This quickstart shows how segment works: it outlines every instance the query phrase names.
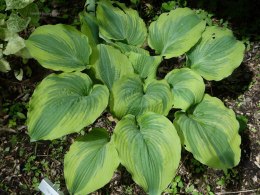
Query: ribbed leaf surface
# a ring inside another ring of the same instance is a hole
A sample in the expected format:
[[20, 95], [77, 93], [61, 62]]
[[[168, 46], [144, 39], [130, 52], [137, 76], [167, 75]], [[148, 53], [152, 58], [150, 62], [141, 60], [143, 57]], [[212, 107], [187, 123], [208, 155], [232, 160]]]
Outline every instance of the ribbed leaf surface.
[[146, 38], [147, 34], [147, 30], [144, 22], [139, 16], [137, 11], [130, 8], [127, 8], [124, 4], [116, 2], [112, 2], [103, 0], [103, 1], [98, 2], [97, 11], [97, 17], [100, 29], [100, 33], [101, 37], [107, 41], [112, 40], [121, 41], [131, 45], [137, 46], [141, 46], [144, 42]]
[[186, 52], [200, 39], [201, 35], [205, 28], [205, 22], [200, 19], [195, 13], [195, 12], [188, 8], [178, 8], [168, 13], [164, 13], [160, 15], [158, 19], [154, 22], [152, 22], [149, 28], [149, 32], [148, 43], [151, 48], [155, 49], [155, 51], [163, 56], [167, 59], [174, 57], [180, 56]]
[[71, 194], [88, 194], [102, 187], [109, 182], [112, 177], [114, 172], [119, 165], [119, 161], [118, 154], [116, 150], [113, 142], [109, 141], [109, 136], [107, 132], [103, 129], [95, 128], [88, 134], [84, 137], [77, 139], [71, 146], [69, 152], [65, 155], [64, 164], [64, 174], [67, 186]]
[[139, 115], [147, 111], [150, 111], [164, 115], [167, 115], [169, 111], [172, 107], [172, 95], [168, 83], [164, 80], [159, 81], [155, 80], [152, 80], [148, 82], [144, 83], [142, 81], [138, 75], [130, 75], [124, 77], [116, 82], [112, 90], [112, 103], [111, 107], [117, 117], [120, 118], [128, 114]]
[[176, 131], [172, 123], [164, 116], [150, 112], [149, 112], [137, 117], [130, 115], [125, 116], [116, 126], [113, 137], [119, 156], [121, 162], [131, 174], [134, 181], [151, 195], [160, 195], [162, 191], [166, 188], [173, 178], [179, 165], [181, 149], [180, 141]]
[[39, 27], [31, 34], [29, 38], [26, 42], [26, 46], [33, 58], [35, 58], [43, 67], [48, 68], [54, 70], [58, 70], [66, 72], [79, 71], [86, 69], [89, 62], [89, 57], [92, 51], [88, 41], [88, 37], [83, 34], [72, 27], [67, 25], [58, 24], [56, 25], [46, 25]]
[[126, 44], [119, 42], [114, 42], [116, 43], [111, 44], [118, 49], [123, 53], [128, 56], [131, 52], [133, 52], [145, 55], [149, 55], [149, 52], [148, 51], [144, 49], [139, 47]]
[[28, 122], [27, 120], [29, 134], [32, 140], [38, 140], [43, 139], [45, 140], [58, 138], [67, 134], [80, 131], [84, 127], [94, 122], [100, 115], [107, 106], [108, 102], [109, 92], [106, 86], [102, 85], [94, 85], [89, 77], [86, 74], [74, 72], [76, 73], [64, 73], [59, 75], [53, 74], [46, 77], [37, 87], [34, 92], [29, 104], [28, 117]]
[[98, 26], [96, 17], [93, 15], [84, 11], [79, 14], [81, 25], [81, 32], [85, 34], [88, 37], [89, 41], [89, 42], [92, 47], [97, 45], [98, 43], [99, 45], [99, 35], [98, 37], [99, 32], [99, 28]]
[[205, 31], [202, 36], [202, 38], [198, 44], [193, 48], [189, 51], [187, 55], [188, 59], [187, 63], [191, 68], [193, 70], [200, 74], [203, 77], [208, 80], [214, 80], [218, 81], [230, 75], [233, 71], [236, 68], [240, 65], [243, 59], [243, 55], [245, 48], [244, 44], [235, 38], [230, 30], [214, 26], [215, 27], [207, 27]]
[[179, 69], [175, 69], [168, 73], [165, 78], [170, 85], [173, 96], [173, 107], [175, 108], [179, 108], [185, 111], [186, 110], [192, 105], [199, 103], [202, 99], [204, 95], [205, 90], [205, 86], [202, 77], [190, 69], [186, 68], [183, 68]]
[[235, 166], [239, 163], [241, 150], [240, 149], [241, 138], [238, 133], [239, 128], [239, 124], [235, 116], [234, 112], [230, 109], [226, 108], [222, 102], [218, 99], [210, 96], [206, 94], [202, 102], [198, 104], [195, 108], [190, 114], [181, 112], [177, 112], [175, 115], [176, 119], [175, 118], [174, 124], [177, 129], [179, 134], [186, 149], [192, 153], [194, 157], [202, 163], [214, 168], [220, 169], [224, 169], [231, 168]]
[[99, 57], [94, 67], [95, 73], [96, 73], [96, 77], [101, 80], [105, 84], [106, 84], [109, 89], [111, 89], [115, 81], [117, 81], [121, 76], [133, 73], [133, 68], [128, 58], [118, 50], [113, 47], [107, 45], [101, 44], [98, 47]]
[[157, 69], [162, 59], [160, 56], [153, 56], [136, 53], [134, 52], [130, 52], [128, 57], [132, 64], [135, 72], [137, 74], [143, 79], [149, 78], [150, 79], [156, 79], [156, 75]]

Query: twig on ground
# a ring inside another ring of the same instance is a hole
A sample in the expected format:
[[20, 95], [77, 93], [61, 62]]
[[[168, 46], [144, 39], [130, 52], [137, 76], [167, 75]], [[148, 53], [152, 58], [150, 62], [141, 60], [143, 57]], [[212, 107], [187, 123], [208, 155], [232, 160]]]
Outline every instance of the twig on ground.
[[246, 193], [260, 191], [260, 188], [257, 189], [247, 190], [236, 191], [232, 192], [221, 192], [215, 194], [217, 195], [232, 194]]
[[182, 161], [182, 163], [181, 163], [176, 171], [176, 176], [178, 174], [185, 161], [186, 161], [189, 156], [189, 152], [184, 158]]
[[17, 133], [18, 132], [13, 129], [12, 128], [0, 127], [0, 133], [3, 132]]

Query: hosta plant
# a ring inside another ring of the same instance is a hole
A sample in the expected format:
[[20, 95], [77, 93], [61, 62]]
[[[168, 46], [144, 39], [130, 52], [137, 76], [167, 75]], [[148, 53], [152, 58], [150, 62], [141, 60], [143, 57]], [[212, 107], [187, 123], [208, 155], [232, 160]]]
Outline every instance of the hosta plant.
[[[221, 100], [206, 94], [204, 80], [213, 80], [218, 81], [230, 75], [240, 64], [243, 58], [244, 45], [234, 37], [231, 31], [225, 28], [206, 26], [206, 22], [199, 18], [194, 11], [188, 8], [179, 8], [160, 15], [157, 20], [148, 25], [140, 18], [137, 11], [127, 7], [122, 3], [102, 0], [90, 5], [87, 9], [92, 11], [80, 13], [81, 25], [81, 30], [64, 24], [46, 25], [37, 28], [26, 41], [26, 45], [32, 57], [36, 59], [43, 67], [59, 72], [47, 76], [36, 88], [30, 101], [28, 115], [28, 129], [31, 140], [52, 140], [74, 132], [79, 132], [87, 126], [95, 122], [104, 110], [110, 111], [118, 121], [111, 137], [105, 129], [95, 128], [84, 136], [76, 139], [65, 156], [64, 165], [64, 173], [68, 191], [73, 194], [85, 194], [95, 191], [109, 182], [120, 163], [131, 173], [133, 180], [149, 194], [154, 195], [160, 194], [172, 180], [179, 164], [181, 153], [181, 147], [192, 153], [194, 157], [202, 163], [210, 167], [224, 170], [236, 166], [240, 159], [240, 137], [238, 133], [239, 125], [234, 112], [230, 109], [226, 108]], [[186, 63], [185, 67], [172, 70], [163, 78], [158, 79], [156, 73], [158, 67], [163, 60], [181, 56], [186, 55]], [[170, 110], [175, 111], [175, 119], [171, 122], [167, 117]], [[154, 50], [155, 55], [150, 55], [150, 50]]]

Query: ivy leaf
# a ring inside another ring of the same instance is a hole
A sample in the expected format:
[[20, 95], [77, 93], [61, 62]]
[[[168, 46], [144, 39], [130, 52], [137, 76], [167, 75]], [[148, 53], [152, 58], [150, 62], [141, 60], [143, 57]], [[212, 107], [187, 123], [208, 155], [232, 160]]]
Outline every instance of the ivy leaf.
[[67, 186], [71, 194], [88, 194], [102, 187], [109, 182], [112, 177], [114, 172], [119, 165], [119, 161], [118, 154], [112, 141], [109, 141], [109, 135], [105, 129], [98, 128], [94, 128], [90, 133], [83, 137], [77, 139], [71, 146], [69, 152], [65, 155], [64, 164], [64, 174]]
[[175, 113], [175, 117], [174, 124], [182, 141], [184, 145], [186, 150], [190, 151], [197, 160], [206, 165], [214, 168], [226, 170], [235, 166], [239, 163], [241, 151], [240, 147], [241, 139], [238, 133], [239, 128], [239, 124], [235, 116], [234, 112], [230, 109], [226, 108], [221, 100], [210, 96], [206, 94], [202, 102], [198, 104], [195, 108], [191, 109], [186, 113], [180, 111]]
[[15, 70], [14, 73], [14, 75], [17, 80], [22, 81], [24, 73], [22, 68], [18, 69], [20, 70]]
[[187, 61], [187, 65], [191, 67], [191, 69], [195, 71], [203, 77], [208, 80], [214, 80], [218, 81], [230, 75], [233, 71], [236, 68], [240, 65], [243, 59], [245, 48], [244, 44], [241, 42], [236, 40], [231, 30], [214, 26], [210, 27], [207, 27], [205, 31], [202, 36], [202, 38], [198, 44], [187, 53], [188, 60]]
[[93, 123], [97, 119], [107, 106], [109, 96], [109, 92], [106, 86], [98, 84], [94, 85], [88, 75], [78, 72], [72, 73], [63, 73], [58, 75], [54, 74], [48, 76], [39, 84], [34, 92], [29, 104], [28, 117], [28, 122], [27, 120], [29, 134], [32, 140], [52, 140], [74, 132], [78, 132], [86, 126]]
[[114, 131], [113, 137], [119, 156], [121, 162], [131, 174], [134, 181], [144, 189], [148, 194], [155, 195], [159, 195], [164, 190], [174, 177], [180, 161], [181, 149], [180, 139], [172, 123], [165, 117], [159, 114], [149, 112], [136, 117], [132, 115], [128, 115], [118, 122]]
[[148, 43], [151, 48], [155, 49], [156, 53], [157, 53], [163, 56], [167, 59], [174, 57], [180, 56], [186, 52], [200, 39], [201, 35], [205, 28], [205, 22], [198, 17], [195, 12], [188, 8], [178, 8], [167, 13], [162, 13], [156, 21], [152, 22], [149, 28], [149, 32]]
[[9, 40], [14, 38], [15, 37], [19, 36], [18, 33], [12, 32], [6, 28], [1, 28], [0, 26], [0, 39], [5, 41], [9, 41]]
[[20, 37], [17, 35], [9, 39], [6, 47], [3, 53], [6, 55], [15, 54], [19, 51], [25, 47], [25, 43], [24, 39]]
[[31, 20], [30, 19], [30, 24], [34, 26], [39, 26], [39, 25], [38, 21], [39, 23], [41, 12], [40, 14], [39, 9], [36, 3], [32, 3], [22, 9], [18, 10], [18, 11], [24, 19], [25, 18], [30, 18]]
[[5, 0], [6, 4], [6, 10], [15, 9], [21, 9], [25, 7], [34, 1], [35, 0]]
[[23, 18], [21, 17], [17, 14], [13, 12], [12, 12], [7, 21], [6, 20], [7, 29], [12, 32], [17, 33], [23, 30], [27, 27], [30, 22], [31, 18], [29, 17]]
[[4, 72], [5, 73], [11, 70], [11, 68], [9, 62], [4, 59], [5, 58], [0, 58], [0, 72]]
[[6, 14], [0, 13], [0, 26], [3, 26], [5, 24]]

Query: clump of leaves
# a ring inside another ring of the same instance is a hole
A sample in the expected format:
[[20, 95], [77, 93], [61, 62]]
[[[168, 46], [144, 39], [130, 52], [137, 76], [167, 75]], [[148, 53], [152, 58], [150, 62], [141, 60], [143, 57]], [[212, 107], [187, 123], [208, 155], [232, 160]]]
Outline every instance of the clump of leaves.
[[[38, 21], [40, 16], [37, 4], [33, 3], [32, 4], [33, 0], [28, 1], [20, 0], [5, 0], [6, 4], [0, 7], [0, 72], [7, 72], [11, 70], [11, 67], [9, 63], [6, 59], [6, 56], [13, 55], [20, 56], [25, 58], [29, 56], [25, 49], [25, 40], [18, 34], [22, 31], [26, 29], [29, 25], [38, 26]], [[21, 80], [23, 76], [23, 70], [21, 69], [19, 70], [15, 70], [15, 75], [18, 80]]]
[[[94, 191], [108, 183], [120, 163], [131, 173], [133, 180], [147, 192], [152, 195], [160, 194], [169, 185], [175, 174], [181, 158], [181, 146], [193, 154], [196, 159], [202, 163], [213, 168], [226, 170], [237, 165], [240, 159], [240, 145], [241, 139], [238, 133], [239, 125], [234, 113], [231, 109], [226, 108], [220, 100], [205, 93], [204, 79], [218, 81], [229, 76], [242, 62], [245, 46], [234, 37], [231, 31], [225, 28], [210, 26], [192, 10], [188, 8], [179, 8], [160, 15], [157, 20], [151, 23], [148, 28], [137, 12], [121, 3], [101, 0], [96, 3], [92, 1], [87, 2], [89, 12], [80, 12], [81, 26], [81, 32], [70, 26], [61, 24], [40, 26], [36, 29], [26, 42], [26, 46], [31, 54], [43, 67], [62, 72], [49, 75], [37, 87], [30, 101], [28, 115], [28, 129], [31, 140], [52, 140], [74, 132], [79, 132], [85, 127], [91, 124], [107, 109], [119, 120], [111, 136], [103, 128], [94, 128], [86, 135], [77, 139], [72, 145], [64, 160], [64, 171], [67, 187], [72, 194], [85, 194]], [[165, 78], [159, 80], [156, 76], [156, 72], [159, 65], [163, 60], [176, 57], [185, 54], [187, 60], [186, 67], [170, 71]], [[172, 108], [176, 110], [173, 123], [166, 117]], [[148, 51], [148, 47], [154, 50], [157, 55], [151, 56]]]
[[187, 5], [187, 1], [185, 0], [172, 0], [174, 1], [163, 2], [161, 6], [161, 9], [164, 11], [170, 11], [179, 7], [186, 7]]

